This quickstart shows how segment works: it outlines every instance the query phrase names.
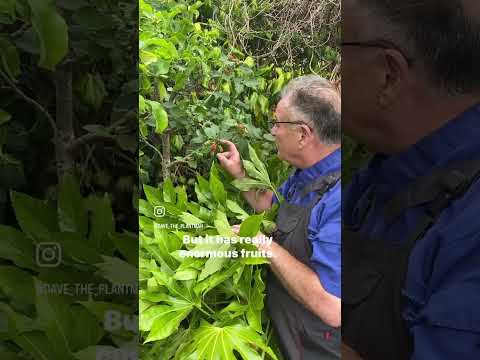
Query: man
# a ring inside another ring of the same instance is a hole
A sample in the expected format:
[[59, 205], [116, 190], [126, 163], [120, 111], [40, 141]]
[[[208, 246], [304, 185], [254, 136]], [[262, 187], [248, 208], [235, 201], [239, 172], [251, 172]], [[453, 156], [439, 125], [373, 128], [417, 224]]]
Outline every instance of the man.
[[[267, 281], [267, 307], [272, 319], [284, 355], [290, 360], [338, 359], [340, 351], [340, 267], [341, 263], [340, 234], [340, 190], [339, 173], [341, 164], [340, 141], [340, 98], [331, 83], [321, 77], [310, 75], [295, 79], [286, 86], [276, 107], [276, 119], [270, 132], [276, 139], [279, 158], [288, 162], [298, 170], [278, 189], [286, 199], [280, 206], [277, 221], [277, 230], [273, 236], [274, 240], [269, 249], [273, 255], [270, 266], [271, 272]], [[239, 153], [233, 143], [223, 140], [228, 150], [217, 155], [221, 165], [235, 178], [245, 177]], [[273, 203], [278, 201], [271, 191], [252, 191], [244, 193], [245, 198], [257, 212], [270, 208]]]
[[480, 207], [480, 3], [476, 0], [408, 0], [396, 1], [374, 0], [343, 0], [342, 5], [343, 44], [342, 49], [343, 126], [346, 132], [376, 153], [366, 168], [355, 175], [343, 197], [342, 276], [342, 351], [343, 359], [387, 360], [471, 360], [480, 358], [480, 222], [478, 218]]

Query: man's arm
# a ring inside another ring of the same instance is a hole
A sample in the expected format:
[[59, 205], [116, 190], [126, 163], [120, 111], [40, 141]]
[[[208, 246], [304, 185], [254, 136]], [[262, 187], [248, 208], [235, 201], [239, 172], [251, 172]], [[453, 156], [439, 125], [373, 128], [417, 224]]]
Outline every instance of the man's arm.
[[269, 249], [272, 253], [273, 257], [270, 259], [271, 263], [270, 265], [272, 270], [290, 294], [312, 312], [319, 317], [330, 326], [337, 327], [341, 326], [341, 300], [335, 296], [328, 293], [322, 285], [316, 273], [295, 258], [286, 250], [273, 241]]
[[[242, 165], [240, 155], [234, 143], [227, 140], [221, 140], [219, 141], [227, 147], [227, 151], [217, 154], [217, 157], [222, 167], [231, 175], [237, 179], [245, 178], [246, 174]], [[261, 212], [270, 208], [272, 203], [273, 191], [265, 191], [253, 190], [249, 191], [243, 192], [243, 196], [256, 212]]]
[[273, 195], [273, 191], [269, 190], [263, 191], [255, 190], [251, 190], [253, 191], [248, 191], [242, 192], [243, 196], [256, 212], [261, 212], [271, 208]]

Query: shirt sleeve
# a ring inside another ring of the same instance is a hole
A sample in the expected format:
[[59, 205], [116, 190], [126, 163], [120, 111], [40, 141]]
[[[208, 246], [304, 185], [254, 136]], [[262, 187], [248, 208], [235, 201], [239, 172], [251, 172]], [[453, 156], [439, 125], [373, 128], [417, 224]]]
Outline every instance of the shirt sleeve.
[[341, 297], [341, 192], [341, 186], [338, 182], [322, 199], [312, 210], [310, 222], [308, 229], [309, 235], [309, 239], [312, 244], [311, 266], [318, 276], [322, 285], [327, 292], [339, 298]]

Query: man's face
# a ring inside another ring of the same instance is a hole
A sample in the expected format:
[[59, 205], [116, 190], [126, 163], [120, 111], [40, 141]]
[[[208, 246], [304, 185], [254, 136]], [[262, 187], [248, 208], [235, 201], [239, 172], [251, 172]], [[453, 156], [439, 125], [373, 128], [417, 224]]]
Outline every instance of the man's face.
[[[346, 134], [376, 150], [382, 150], [385, 144], [385, 133], [389, 125], [388, 118], [391, 113], [378, 103], [385, 86], [386, 79], [384, 58], [382, 56], [383, 49], [375, 47], [343, 45], [342, 52], [342, 127]], [[378, 40], [370, 34], [376, 33], [371, 29], [372, 19], [365, 10], [358, 5], [358, 0], [343, 0], [342, 5], [342, 43], [363, 43], [367, 41]]]
[[[299, 147], [298, 146], [300, 136], [298, 126], [293, 124], [280, 123], [273, 126], [270, 133], [275, 137], [278, 151], [278, 157], [282, 160], [290, 162], [298, 156]], [[276, 122], [293, 122], [300, 120], [293, 118], [293, 112], [289, 110], [286, 99], [281, 99], [276, 108], [275, 114], [276, 118]]]
[[[342, 127], [347, 134], [361, 141], [368, 141], [368, 130], [377, 126], [376, 120], [375, 107], [375, 91], [374, 84], [372, 80], [372, 59], [369, 53], [371, 49], [353, 46], [342, 46]], [[362, 36], [362, 27], [365, 26], [365, 17], [358, 12], [357, 5], [355, 0], [347, 0], [342, 3], [342, 42], [353, 42], [369, 40]]]

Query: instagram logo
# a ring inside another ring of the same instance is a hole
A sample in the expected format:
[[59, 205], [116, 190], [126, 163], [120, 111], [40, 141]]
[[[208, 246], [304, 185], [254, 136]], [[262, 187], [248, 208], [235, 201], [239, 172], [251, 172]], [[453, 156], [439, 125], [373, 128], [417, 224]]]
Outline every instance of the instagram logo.
[[44, 267], [55, 267], [59, 265], [62, 257], [62, 253], [60, 244], [52, 242], [44, 242], [36, 244], [36, 261], [39, 266]]
[[154, 216], [158, 217], [162, 217], [165, 216], [165, 208], [162, 206], [155, 206], [154, 209]]

